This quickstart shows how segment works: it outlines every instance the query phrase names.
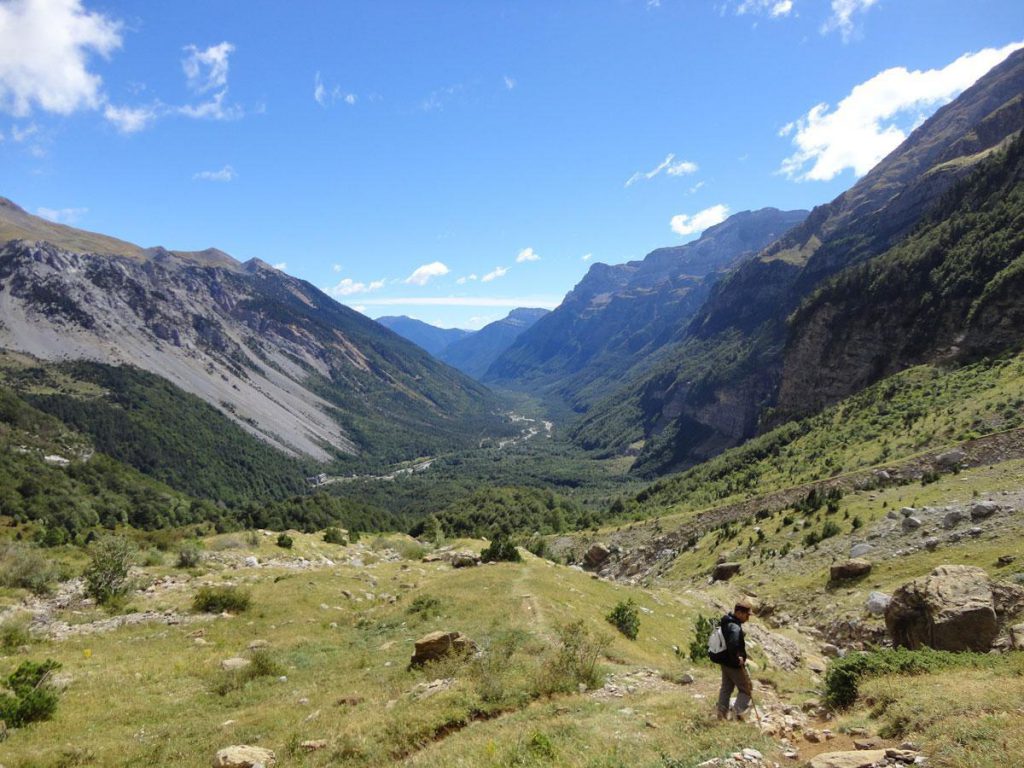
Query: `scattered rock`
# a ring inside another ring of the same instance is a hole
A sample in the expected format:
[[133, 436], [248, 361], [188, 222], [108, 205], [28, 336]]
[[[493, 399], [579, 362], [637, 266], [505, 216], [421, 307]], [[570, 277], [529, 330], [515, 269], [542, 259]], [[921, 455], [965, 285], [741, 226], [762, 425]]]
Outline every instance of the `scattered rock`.
[[998, 505], [991, 501], [983, 501], [974, 504], [971, 508], [970, 512], [970, 516], [973, 521], [986, 519], [996, 513], [999, 509]]
[[460, 632], [451, 632], [437, 631], [424, 636], [416, 641], [414, 653], [410, 662], [410, 666], [421, 666], [426, 663], [443, 657], [451, 653], [464, 654], [475, 652], [477, 648], [476, 644]]
[[854, 558], [841, 563], [833, 564], [830, 569], [830, 580], [835, 581], [847, 580], [861, 577], [871, 572], [872, 565], [869, 561], [858, 558]]
[[247, 647], [248, 650], [251, 651], [268, 648], [270, 644], [268, 640], [262, 639], [255, 639], [250, 642]]
[[826, 644], [821, 647], [821, 652], [825, 657], [830, 658], [837, 658], [842, 654], [839, 648], [833, 644]]
[[997, 564], [1002, 567], [1012, 564], [1016, 559], [1016, 555], [1002, 555], [997, 560]]
[[913, 516], [917, 513], [917, 509], [912, 507], [904, 507], [899, 511], [903, 518], [907, 518]]
[[959, 510], [951, 510], [945, 514], [941, 524], [944, 529], [951, 529], [967, 518], [963, 511]]
[[464, 568], [477, 566], [480, 562], [480, 555], [470, 552], [458, 552], [451, 555], [450, 562], [453, 568]]
[[936, 568], [928, 575], [901, 586], [894, 594], [885, 614], [886, 627], [895, 645], [915, 649], [926, 646], [941, 650], [988, 652], [996, 635], [997, 624], [992, 592], [987, 575], [982, 568], [960, 565], [944, 565]]
[[818, 755], [810, 761], [811, 768], [873, 768], [874, 764], [887, 758], [885, 750], [857, 750], [851, 751], [824, 753]]
[[584, 566], [591, 568], [598, 568], [608, 560], [611, 554], [610, 550], [605, 544], [599, 543], [595, 543], [589, 548], [584, 557]]
[[1010, 639], [1011, 647], [1015, 650], [1024, 650], [1024, 624], [1018, 624], [1010, 628]]
[[244, 559], [244, 565], [247, 567], [259, 567], [259, 560], [254, 556], [249, 556]]
[[873, 545], [865, 543], [859, 543], [852, 546], [850, 552], [850, 558], [860, 558], [876, 549]]
[[891, 600], [890, 596], [882, 592], [874, 591], [870, 593], [866, 603], [866, 609], [871, 615], [878, 616], [883, 616]]
[[220, 665], [222, 670], [229, 671], [235, 671], [243, 669], [247, 667], [251, 664], [251, 661], [247, 659], [239, 657], [233, 657], [221, 661]]
[[857, 750], [875, 750], [879, 748], [880, 744], [879, 740], [876, 738], [863, 738], [861, 739], [854, 739], [854, 745]]
[[914, 764], [919, 753], [914, 750], [889, 748], [885, 750], [885, 757], [890, 760], [894, 760], [906, 764]]
[[901, 527], [904, 532], [907, 532], [915, 530], [921, 527], [922, 522], [919, 518], [912, 516], [904, 517], [901, 523]]
[[939, 539], [934, 537], [929, 537], [923, 542], [925, 547], [928, 551], [934, 551], [939, 547], [940, 543]]
[[303, 751], [310, 752], [314, 752], [326, 748], [328, 744], [327, 740], [320, 739], [322, 740], [309, 740], [301, 742], [299, 746]]
[[739, 573], [741, 569], [741, 564], [734, 562], [725, 562], [715, 565], [711, 575], [713, 580], [718, 581], [723, 581], [728, 580]]
[[936, 465], [943, 468], [951, 469], [957, 467], [965, 460], [966, 456], [965, 452], [958, 448], [938, 455], [935, 459]]
[[259, 747], [244, 745], [237, 745], [224, 748], [217, 752], [212, 764], [214, 768], [268, 768], [276, 763], [276, 758], [273, 751]]
[[[684, 673], [678, 678], [677, 682], [682, 685], [689, 685], [694, 683], [695, 679], [693, 675], [688, 673]], [[1022, 630], [1024, 630], [1024, 625], [1020, 625]]]

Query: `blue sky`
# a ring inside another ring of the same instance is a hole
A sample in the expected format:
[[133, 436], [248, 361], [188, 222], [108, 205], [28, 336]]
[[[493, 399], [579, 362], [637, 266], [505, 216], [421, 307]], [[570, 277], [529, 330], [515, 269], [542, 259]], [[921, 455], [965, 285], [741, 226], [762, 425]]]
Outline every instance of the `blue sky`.
[[729, 213], [762, 206], [807, 207], [829, 200], [855, 181], [917, 124], [1024, 41], [1024, 6], [1017, 0], [677, 0], [310, 2], [0, 0], [0, 192], [32, 212], [143, 244], [190, 250], [216, 246], [243, 260], [256, 256], [322, 288], [369, 315], [406, 314], [444, 326], [478, 327], [519, 305], [554, 306], [595, 261], [616, 263], [641, 257], [654, 248], [686, 242]]

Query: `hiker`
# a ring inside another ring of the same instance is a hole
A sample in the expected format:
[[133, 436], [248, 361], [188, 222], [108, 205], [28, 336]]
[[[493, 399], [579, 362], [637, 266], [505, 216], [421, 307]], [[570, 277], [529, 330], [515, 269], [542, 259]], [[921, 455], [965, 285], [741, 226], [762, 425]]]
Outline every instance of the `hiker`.
[[753, 604], [745, 598], [741, 598], [736, 603], [732, 612], [722, 617], [719, 625], [724, 644], [720, 638], [717, 645], [725, 647], [720, 651], [710, 653], [711, 659], [721, 666], [722, 677], [717, 707], [717, 715], [720, 720], [727, 719], [730, 709], [730, 699], [734, 689], [738, 689], [737, 697], [731, 709], [736, 720], [742, 721], [744, 713], [751, 703], [752, 683], [746, 668], [747, 655], [742, 624], [749, 620]]

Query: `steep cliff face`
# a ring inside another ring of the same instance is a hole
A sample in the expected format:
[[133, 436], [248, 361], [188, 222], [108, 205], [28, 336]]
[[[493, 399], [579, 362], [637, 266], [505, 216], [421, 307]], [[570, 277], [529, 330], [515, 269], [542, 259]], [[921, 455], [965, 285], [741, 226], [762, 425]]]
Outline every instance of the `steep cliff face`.
[[689, 320], [700, 307], [721, 275], [803, 220], [806, 211], [781, 211], [769, 208], [735, 215], [706, 231], [699, 240], [679, 247], [656, 249], [643, 260], [620, 265], [595, 264], [558, 307], [521, 336], [486, 372], [484, 381], [536, 393], [581, 412], [621, 384], [623, 376], [654, 365], [662, 349], [680, 338]]
[[374, 322], [337, 303], [313, 287], [255, 260], [241, 264], [217, 251], [181, 255], [157, 248], [127, 257], [74, 252], [46, 242], [10, 241], [0, 249], [0, 347], [31, 353], [44, 360], [87, 359], [116, 365], [129, 364], [154, 372], [218, 408], [245, 429], [287, 453], [325, 460], [342, 453], [388, 458], [467, 440], [470, 433], [498, 422], [491, 414], [497, 405], [485, 389]]
[[953, 362], [977, 356], [1016, 350], [1024, 341], [1024, 328], [1019, 321], [1024, 310], [1024, 299], [1018, 291], [1024, 270], [1024, 140], [1017, 138], [1004, 150], [993, 154], [972, 176], [957, 186], [909, 237], [873, 261], [843, 271], [808, 299], [793, 318], [786, 348], [775, 421], [809, 414], [907, 366], [940, 360]]
[[516, 339], [543, 317], [548, 314], [549, 310], [538, 308], [518, 308], [511, 311], [506, 317], [485, 326], [478, 331], [470, 333], [449, 345], [438, 355], [441, 360], [472, 377], [480, 379], [497, 358], [514, 343]]
[[[991, 71], [953, 102], [943, 107], [849, 191], [811, 212], [806, 220], [720, 282], [690, 324], [682, 341], [664, 352], [657, 367], [598, 404], [579, 425], [575, 433], [582, 444], [600, 445], [615, 419], [608, 414], [627, 403], [642, 422], [645, 445], [636, 465], [637, 471], [654, 474], [692, 465], [725, 446], [734, 445], [755, 434], [764, 411], [777, 403], [783, 375], [783, 355], [791, 334], [785, 319], [825, 281], [844, 269], [869, 261], [891, 249], [912, 232], [926, 213], [939, 204], [946, 192], [1007, 143], [1024, 124], [1024, 51], [1019, 51]], [[846, 347], [843, 339], [833, 338], [838, 354], [859, 360], [865, 351]], [[832, 322], [824, 308], [812, 325], [820, 330]], [[636, 431], [636, 417], [625, 428]], [[700, 386], [693, 386], [694, 375], [700, 375]]]

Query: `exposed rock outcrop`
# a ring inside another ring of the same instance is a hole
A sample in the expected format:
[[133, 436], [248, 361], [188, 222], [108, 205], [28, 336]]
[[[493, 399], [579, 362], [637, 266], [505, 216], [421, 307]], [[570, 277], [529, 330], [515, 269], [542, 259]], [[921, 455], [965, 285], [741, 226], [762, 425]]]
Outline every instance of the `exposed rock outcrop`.
[[477, 648], [476, 644], [461, 632], [453, 632], [437, 631], [427, 634], [416, 641], [414, 653], [410, 662], [411, 667], [422, 666], [428, 662], [440, 659], [450, 654], [466, 654], [475, 652]]

